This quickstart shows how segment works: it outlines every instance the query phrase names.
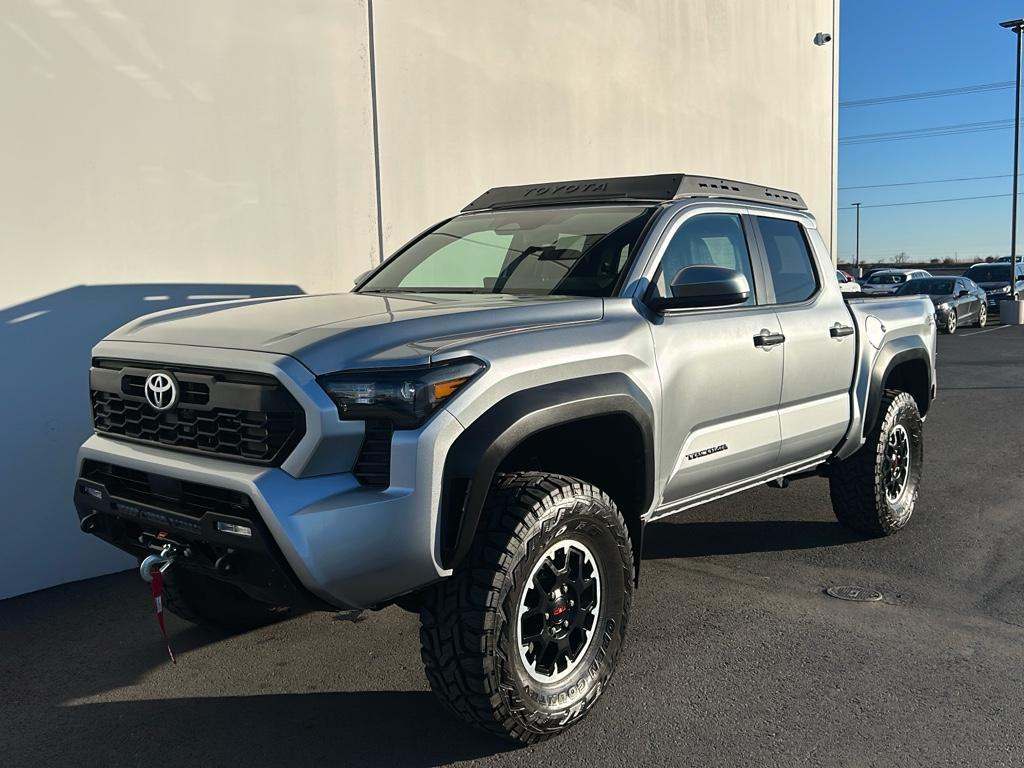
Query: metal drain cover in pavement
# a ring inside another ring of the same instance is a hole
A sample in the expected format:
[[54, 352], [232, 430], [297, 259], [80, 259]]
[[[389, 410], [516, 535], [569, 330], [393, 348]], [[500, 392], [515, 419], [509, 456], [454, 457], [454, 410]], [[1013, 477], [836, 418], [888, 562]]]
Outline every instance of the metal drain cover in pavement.
[[826, 594], [832, 597], [844, 600], [862, 602], [867, 602], [880, 601], [883, 597], [882, 593], [876, 590], [869, 588], [854, 586], [833, 586], [826, 589]]

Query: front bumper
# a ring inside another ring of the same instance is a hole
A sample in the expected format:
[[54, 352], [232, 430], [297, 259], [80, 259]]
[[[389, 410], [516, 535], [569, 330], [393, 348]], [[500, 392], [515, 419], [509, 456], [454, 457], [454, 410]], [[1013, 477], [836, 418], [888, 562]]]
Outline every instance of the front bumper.
[[993, 294], [986, 294], [986, 303], [989, 313], [999, 313], [999, 306], [1000, 302], [1011, 298], [1010, 293]]
[[[251, 500], [259, 531], [253, 546], [280, 566], [282, 579], [294, 586], [295, 600], [275, 588], [272, 599], [302, 605], [320, 601], [336, 608], [373, 606], [450, 575], [440, 564], [438, 511], [440, 507], [440, 483], [434, 481], [443, 472], [444, 449], [463, 429], [447, 411], [441, 410], [422, 429], [396, 432], [392, 442], [392, 475], [389, 489], [365, 489], [349, 472], [311, 477], [294, 477], [282, 469], [251, 466], [225, 460], [188, 455], [94, 435], [79, 450], [75, 500], [80, 519], [97, 512], [102, 526], [97, 534], [135, 555], [147, 554], [146, 545], [139, 545], [138, 536], [196, 542], [215, 552], [233, 541], [230, 534], [216, 533], [216, 520], [231, 518], [211, 506], [211, 516], [189, 525], [164, 506], [134, 503], [131, 499], [120, 506], [111, 493], [81, 478], [85, 462], [91, 461], [241, 493]], [[238, 585], [255, 596], [261, 586], [238, 574]], [[109, 533], [119, 527], [130, 534], [117, 540]]]

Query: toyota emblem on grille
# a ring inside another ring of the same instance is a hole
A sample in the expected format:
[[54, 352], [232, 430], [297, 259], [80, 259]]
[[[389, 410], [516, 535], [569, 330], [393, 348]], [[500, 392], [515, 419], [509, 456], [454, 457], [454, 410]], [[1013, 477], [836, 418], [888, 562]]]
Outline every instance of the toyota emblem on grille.
[[150, 375], [146, 380], [144, 390], [146, 400], [153, 408], [159, 411], [165, 411], [173, 407], [177, 404], [179, 392], [176, 380], [168, 373], [158, 372]]

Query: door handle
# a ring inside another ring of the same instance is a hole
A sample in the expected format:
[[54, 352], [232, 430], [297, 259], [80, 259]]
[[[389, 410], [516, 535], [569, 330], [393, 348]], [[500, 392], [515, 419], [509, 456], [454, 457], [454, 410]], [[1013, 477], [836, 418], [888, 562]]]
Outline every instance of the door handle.
[[773, 333], [766, 329], [762, 329], [761, 332], [753, 337], [753, 342], [755, 347], [763, 348], [767, 348], [781, 344], [785, 342], [785, 336], [781, 333]]
[[832, 326], [830, 328], [830, 336], [835, 339], [840, 339], [854, 334], [855, 330], [852, 326], [843, 325], [837, 322]]

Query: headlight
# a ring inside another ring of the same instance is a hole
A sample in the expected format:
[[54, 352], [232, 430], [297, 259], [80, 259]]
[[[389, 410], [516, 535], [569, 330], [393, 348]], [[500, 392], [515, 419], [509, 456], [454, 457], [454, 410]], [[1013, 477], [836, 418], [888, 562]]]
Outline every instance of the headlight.
[[388, 420], [398, 429], [414, 428], [420, 425], [457, 392], [486, 367], [478, 360], [462, 359], [431, 366], [420, 367], [337, 372], [318, 377], [318, 382], [336, 403], [340, 419], [357, 420], [379, 419]]
[[947, 312], [950, 308], [950, 303], [941, 303], [936, 306], [936, 311], [941, 312]]
[[1008, 285], [998, 288], [992, 289], [987, 293], [994, 294], [1006, 294], [1010, 293], [1011, 287]]

